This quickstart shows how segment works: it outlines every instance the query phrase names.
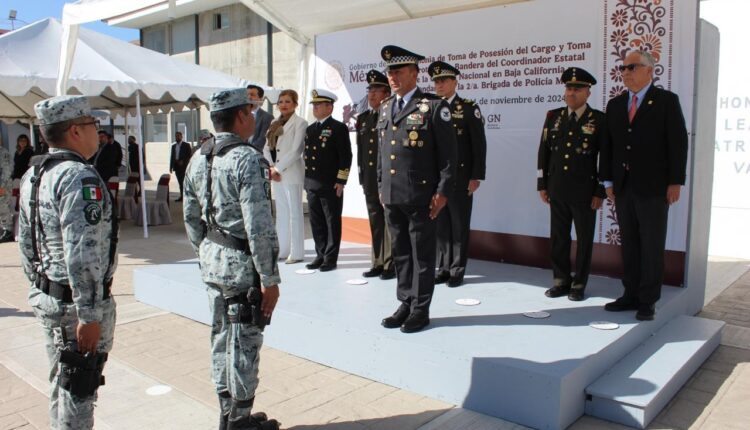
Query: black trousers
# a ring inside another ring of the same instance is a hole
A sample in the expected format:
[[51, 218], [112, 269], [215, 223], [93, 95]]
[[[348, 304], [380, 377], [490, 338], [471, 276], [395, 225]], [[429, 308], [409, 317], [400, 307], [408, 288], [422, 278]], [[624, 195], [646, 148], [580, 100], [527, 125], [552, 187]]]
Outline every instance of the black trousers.
[[392, 247], [390, 235], [386, 225], [384, 209], [377, 194], [373, 195], [364, 194], [367, 208], [372, 240], [372, 247], [371, 262], [373, 268], [381, 267], [385, 270], [392, 270]]
[[666, 196], [648, 197], [635, 195], [626, 182], [622, 190], [616, 194], [616, 209], [621, 237], [621, 249], [624, 267], [623, 282], [625, 289], [624, 297], [636, 300], [641, 304], [653, 306], [660, 298], [664, 267], [664, 254], [667, 230], [667, 218], [669, 206], [666, 201]]
[[397, 276], [397, 299], [410, 307], [412, 312], [428, 314], [434, 288], [436, 241], [436, 221], [429, 219], [429, 206], [386, 205], [385, 210], [388, 227], [391, 232], [393, 261]]
[[457, 189], [448, 200], [447, 204], [440, 213], [437, 219], [437, 266], [439, 274], [447, 273], [450, 277], [463, 279], [466, 269], [471, 216], [473, 204], [473, 196], [468, 195], [467, 189], [461, 190]]
[[175, 169], [174, 172], [178, 182], [179, 186], [180, 194], [180, 198], [182, 198], [183, 194], [183, 185], [186, 172], [186, 170], [179, 170]]
[[316, 251], [316, 260], [322, 261], [327, 264], [336, 264], [338, 258], [340, 246], [342, 230], [341, 220], [343, 205], [343, 195], [338, 197], [332, 185], [330, 188], [326, 187], [314, 190], [306, 189], [308, 203], [310, 223]]
[[[550, 242], [550, 255], [556, 286], [568, 286], [575, 285], [578, 289], [586, 286], [590, 272], [596, 217], [596, 211], [591, 209], [591, 202], [567, 202], [551, 199], [550, 204], [551, 217]], [[571, 276], [571, 225], [575, 226], [577, 241], [575, 276]]]

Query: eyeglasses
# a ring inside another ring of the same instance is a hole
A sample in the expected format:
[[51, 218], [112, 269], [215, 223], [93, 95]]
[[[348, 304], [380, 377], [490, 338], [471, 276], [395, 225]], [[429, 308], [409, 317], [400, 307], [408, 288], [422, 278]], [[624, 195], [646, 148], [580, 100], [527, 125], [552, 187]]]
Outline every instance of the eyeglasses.
[[623, 65], [618, 66], [618, 70], [622, 72], [626, 70], [630, 71], [630, 72], [634, 71], [637, 67], [646, 67], [646, 65], [637, 63], [633, 63], [635, 64]]

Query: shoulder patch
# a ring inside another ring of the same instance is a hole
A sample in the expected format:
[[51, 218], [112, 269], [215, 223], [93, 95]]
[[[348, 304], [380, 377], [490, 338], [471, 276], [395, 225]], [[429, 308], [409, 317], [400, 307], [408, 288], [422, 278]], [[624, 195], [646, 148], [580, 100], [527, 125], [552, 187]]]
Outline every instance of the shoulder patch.
[[477, 119], [482, 119], [482, 115], [478, 106], [477, 106], [474, 111], [474, 114]]
[[101, 201], [103, 198], [102, 188], [98, 184], [88, 184], [82, 186], [83, 199], [87, 201]]
[[441, 108], [440, 112], [440, 116], [442, 120], [446, 121], [450, 121], [451, 119], [451, 114], [449, 108], [444, 106], [444, 107]]
[[84, 217], [86, 221], [89, 225], [97, 225], [101, 221], [102, 213], [102, 208], [96, 203], [89, 203], [84, 209]]

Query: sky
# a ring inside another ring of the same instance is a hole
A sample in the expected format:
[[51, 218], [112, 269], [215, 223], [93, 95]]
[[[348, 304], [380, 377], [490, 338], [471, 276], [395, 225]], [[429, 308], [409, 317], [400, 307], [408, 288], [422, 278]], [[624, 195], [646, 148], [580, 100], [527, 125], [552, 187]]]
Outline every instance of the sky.
[[[8, 19], [10, 10], [17, 10], [17, 15], [15, 25], [16, 28], [50, 17], [61, 19], [63, 6], [66, 3], [71, 3], [75, 0], [0, 0], [0, 28], [11, 30], [12, 26], [12, 22]], [[140, 37], [138, 30], [112, 27], [102, 22], [96, 22], [83, 25], [83, 27], [127, 41], [136, 40]]]

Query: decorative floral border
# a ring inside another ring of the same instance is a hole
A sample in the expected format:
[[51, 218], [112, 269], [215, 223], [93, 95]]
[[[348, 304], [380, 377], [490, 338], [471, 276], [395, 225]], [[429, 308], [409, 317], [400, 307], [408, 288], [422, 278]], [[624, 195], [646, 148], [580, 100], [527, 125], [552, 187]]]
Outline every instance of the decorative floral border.
[[[623, 62], [628, 52], [640, 49], [651, 53], [657, 63], [654, 72], [654, 84], [671, 89], [672, 71], [672, 49], [674, 22], [674, 0], [605, 0], [604, 5], [604, 52], [603, 69], [605, 73], [603, 81], [602, 106], [606, 106], [608, 100], [617, 96], [626, 90], [622, 82], [622, 75], [618, 68]], [[599, 242], [619, 245], [621, 240], [614, 202], [607, 201], [600, 212], [599, 219]]]

